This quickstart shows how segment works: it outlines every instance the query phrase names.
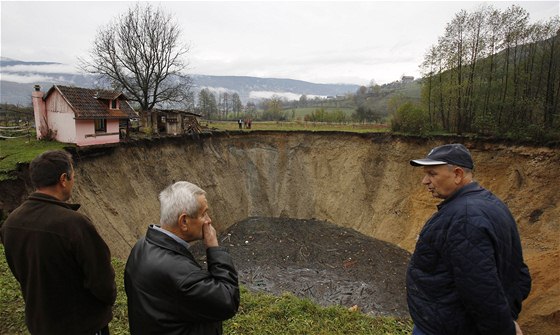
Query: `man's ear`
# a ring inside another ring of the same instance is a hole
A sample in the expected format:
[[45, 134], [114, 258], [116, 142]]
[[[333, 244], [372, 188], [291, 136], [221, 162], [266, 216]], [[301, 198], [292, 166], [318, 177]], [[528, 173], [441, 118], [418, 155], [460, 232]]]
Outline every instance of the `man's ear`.
[[456, 167], [454, 168], [455, 180], [456, 184], [460, 184], [464, 178], [465, 172], [462, 168], [458, 167]]
[[69, 179], [69, 177], [67, 173], [62, 173], [59, 177], [59, 184], [62, 184], [60, 185], [65, 186], [66, 183]]
[[183, 213], [178, 217], [177, 222], [177, 226], [181, 231], [185, 231], [185, 233], [188, 229], [189, 222], [189, 218], [187, 214], [185, 213]]

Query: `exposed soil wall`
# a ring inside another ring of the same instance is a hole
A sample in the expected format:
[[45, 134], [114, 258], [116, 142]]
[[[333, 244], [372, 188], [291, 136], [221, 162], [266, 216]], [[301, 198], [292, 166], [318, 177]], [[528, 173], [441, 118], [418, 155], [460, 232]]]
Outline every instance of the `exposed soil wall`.
[[[173, 181], [187, 180], [199, 185], [207, 191], [214, 224], [221, 230], [249, 217], [283, 217], [324, 220], [355, 229], [364, 234], [393, 244], [412, 252], [419, 229], [435, 210], [438, 201], [432, 198], [420, 183], [421, 170], [409, 166], [409, 159], [423, 157], [433, 146], [456, 141], [464, 143], [472, 152], [476, 166], [475, 177], [481, 184], [495, 193], [508, 204], [519, 226], [526, 259], [534, 279], [533, 292], [524, 305], [521, 321], [530, 334], [549, 334], [560, 325], [560, 207], [560, 148], [516, 146], [453, 138], [427, 140], [376, 134], [285, 132], [243, 133], [217, 134], [194, 141], [189, 138], [170, 138], [100, 149], [77, 151], [77, 178], [72, 201], [83, 204], [82, 211], [92, 219], [116, 256], [124, 259], [139, 236], [143, 235], [148, 224], [157, 223], [159, 214], [158, 193]], [[4, 185], [0, 185], [0, 192], [19, 194]], [[9, 209], [12, 203], [3, 199], [3, 209]]]

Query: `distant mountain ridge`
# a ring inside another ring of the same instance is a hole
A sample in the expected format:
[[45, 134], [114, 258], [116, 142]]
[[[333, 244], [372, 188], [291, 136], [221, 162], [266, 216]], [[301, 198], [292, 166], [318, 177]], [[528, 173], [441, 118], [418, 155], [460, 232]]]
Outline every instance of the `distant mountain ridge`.
[[354, 93], [359, 87], [359, 85], [349, 84], [325, 84], [313, 83], [299, 80], [275, 78], [264, 78], [245, 76], [221, 76], [199, 75], [191, 75], [196, 86], [201, 87], [221, 87], [234, 90], [243, 89], [240, 91], [272, 91], [287, 92], [299, 94], [314, 95], [333, 95], [349, 93]]
[[[193, 81], [193, 89], [196, 95], [202, 88], [207, 88], [217, 94], [221, 92], [238, 93], [243, 103], [275, 94], [279, 96], [292, 99], [304, 94], [310, 96], [330, 96], [343, 95], [356, 92], [360, 86], [352, 84], [321, 84], [292, 79], [264, 78], [245, 76], [219, 76], [190, 74]], [[11, 59], [2, 57], [0, 61], [0, 68], [2, 75], [0, 82], [0, 103], [31, 105], [31, 95], [34, 85], [40, 85], [43, 90], [47, 90], [54, 84], [92, 88], [97, 86], [96, 76], [58, 72], [54, 70], [47, 71], [47, 67], [61, 67], [65, 64], [53, 62], [34, 61], [30, 62]], [[15, 81], [13, 77], [17, 77], [19, 82]], [[31, 67], [26, 70], [26, 66]]]
[[47, 65], [58, 64], [62, 65], [62, 63], [51, 62], [37, 61], [33, 61], [27, 62], [29, 61], [24, 61], [16, 60], [4, 57], [0, 57], [0, 67], [8, 66], [23, 65]]

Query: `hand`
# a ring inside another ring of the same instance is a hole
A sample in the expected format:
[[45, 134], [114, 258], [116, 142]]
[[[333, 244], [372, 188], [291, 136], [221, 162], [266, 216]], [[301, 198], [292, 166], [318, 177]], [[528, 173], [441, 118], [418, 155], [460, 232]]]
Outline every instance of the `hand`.
[[516, 331], [516, 335], [523, 335], [523, 333], [520, 327], [516, 321], [514, 321]]
[[215, 247], [219, 246], [217, 238], [216, 230], [215, 229], [211, 224], [212, 223], [204, 223], [202, 227], [203, 233], [203, 237], [206, 248], [211, 247]]

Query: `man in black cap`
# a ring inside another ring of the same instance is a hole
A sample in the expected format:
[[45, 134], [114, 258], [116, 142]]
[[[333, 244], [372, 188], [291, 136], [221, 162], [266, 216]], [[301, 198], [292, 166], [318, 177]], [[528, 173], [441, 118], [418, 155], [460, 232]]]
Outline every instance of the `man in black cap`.
[[521, 310], [522, 301], [528, 296], [531, 286], [531, 277], [523, 259], [520, 238], [515, 221], [506, 205], [494, 195], [473, 180], [474, 163], [469, 151], [462, 144], [447, 144], [432, 149], [426, 158], [409, 161], [412, 166], [422, 166], [425, 174], [421, 182], [434, 197], [444, 200], [437, 206], [438, 211], [429, 219], [420, 232], [407, 272], [407, 298], [410, 313], [415, 325], [412, 335], [493, 334], [513, 335], [522, 333], [516, 321]]

